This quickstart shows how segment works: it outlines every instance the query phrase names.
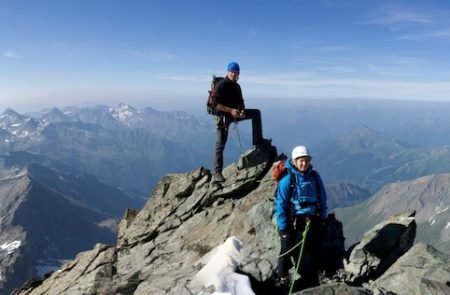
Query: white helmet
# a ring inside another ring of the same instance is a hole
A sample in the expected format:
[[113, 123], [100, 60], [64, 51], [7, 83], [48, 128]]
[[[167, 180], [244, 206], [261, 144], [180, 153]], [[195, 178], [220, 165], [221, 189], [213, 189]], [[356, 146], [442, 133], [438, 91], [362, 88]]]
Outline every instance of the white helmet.
[[296, 146], [292, 151], [292, 159], [294, 160], [300, 157], [304, 157], [306, 156], [311, 157], [309, 153], [307, 148], [304, 146]]

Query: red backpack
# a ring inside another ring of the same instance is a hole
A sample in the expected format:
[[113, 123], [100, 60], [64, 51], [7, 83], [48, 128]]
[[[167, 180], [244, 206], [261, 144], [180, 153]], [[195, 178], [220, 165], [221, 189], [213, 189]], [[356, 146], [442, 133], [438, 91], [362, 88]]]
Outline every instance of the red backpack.
[[279, 160], [275, 162], [273, 166], [272, 175], [276, 185], [278, 185], [278, 184], [282, 177], [288, 173], [287, 169], [285, 168], [285, 164], [287, 159], [282, 159], [284, 160]]
[[275, 162], [273, 166], [272, 172], [272, 176], [276, 185], [276, 189], [274, 195], [275, 199], [276, 198], [278, 189], [279, 181], [287, 174], [289, 174], [290, 178], [290, 192], [291, 194], [294, 189], [296, 184], [296, 179], [295, 177], [289, 169], [286, 169], [285, 165], [287, 160], [287, 158], [285, 155], [281, 155], [282, 159]]

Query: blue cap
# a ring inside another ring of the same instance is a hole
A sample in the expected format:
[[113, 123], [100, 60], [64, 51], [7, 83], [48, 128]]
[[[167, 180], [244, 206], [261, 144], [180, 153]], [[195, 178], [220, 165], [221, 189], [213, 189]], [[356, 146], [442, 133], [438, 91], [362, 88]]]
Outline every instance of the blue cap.
[[239, 73], [240, 69], [239, 64], [236, 62], [230, 62], [228, 65], [228, 71], [238, 71]]

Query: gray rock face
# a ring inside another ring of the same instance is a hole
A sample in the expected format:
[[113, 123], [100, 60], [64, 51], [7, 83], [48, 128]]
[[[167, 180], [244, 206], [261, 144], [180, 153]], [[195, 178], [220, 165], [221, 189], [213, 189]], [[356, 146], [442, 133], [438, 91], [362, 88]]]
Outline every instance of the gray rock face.
[[[25, 287], [22, 294], [114, 294], [112, 287], [112, 279], [114, 271], [113, 261], [115, 260], [116, 248], [100, 244], [97, 244], [93, 250], [80, 253], [74, 260], [63, 265], [61, 270], [54, 272], [49, 279], [45, 280], [43, 283], [38, 281], [30, 282]], [[82, 279], [82, 285], [79, 284]]]
[[397, 260], [394, 265], [379, 278], [370, 284], [370, 288], [377, 294], [381, 293], [386, 290], [393, 292], [399, 295], [405, 294], [406, 295], [441, 294], [450, 294], [450, 256], [439, 252], [431, 246], [420, 243], [413, 247], [404, 255]]
[[26, 198], [32, 183], [27, 174], [26, 169], [12, 168], [6, 168], [1, 158], [0, 160], [0, 294], [6, 294], [15, 287], [23, 283], [33, 272], [33, 268], [30, 262], [29, 256], [34, 254], [32, 249], [26, 246], [26, 241], [27, 233], [23, 227], [15, 222], [16, 213]]
[[258, 154], [247, 158], [258, 159], [255, 163], [247, 163], [247, 168], [241, 170], [234, 164], [227, 167], [223, 173], [227, 180], [220, 185], [211, 183], [211, 173], [201, 168], [185, 174], [171, 174], [163, 178], [156, 187], [149, 202], [139, 212], [128, 210], [119, 225], [117, 248], [97, 245], [95, 249], [79, 255], [74, 261], [64, 265], [62, 269], [41, 282], [34, 282], [33, 286], [27, 286], [14, 294], [190, 294], [189, 283], [201, 266], [195, 263], [204, 255], [232, 235], [236, 236], [247, 246], [243, 251], [243, 269], [260, 281], [267, 280], [271, 275], [276, 263], [275, 236], [275, 225], [271, 222], [273, 214], [272, 201], [268, 199], [273, 193], [274, 185], [267, 173], [271, 166], [275, 154], [251, 151]]
[[303, 295], [315, 295], [319, 294], [324, 295], [337, 295], [335, 294], [344, 295], [368, 295], [373, 293], [366, 289], [359, 287], [353, 287], [343, 283], [333, 283], [313, 288], [308, 289], [297, 293]]
[[349, 261], [345, 266], [345, 270], [352, 275], [347, 281], [360, 285], [372, 279], [376, 279], [381, 275], [402, 255], [410, 249], [413, 244], [416, 231], [416, 224], [414, 218], [415, 212], [408, 212], [394, 216], [379, 224], [365, 234], [362, 240], [353, 249], [349, 257]]
[[[205, 256], [229, 237], [234, 236], [242, 242], [240, 253], [240, 274], [248, 274], [254, 294], [281, 294], [274, 287], [273, 275], [275, 271], [279, 246], [274, 219], [272, 198], [275, 187], [269, 171], [273, 162], [274, 154], [251, 151], [243, 155], [248, 159], [258, 159], [254, 162], [240, 159], [240, 165], [230, 165], [224, 170], [225, 182], [220, 185], [211, 183], [211, 173], [202, 168], [183, 174], [169, 174], [160, 181], [146, 205], [141, 211], [127, 210], [119, 226], [118, 242], [116, 247], [97, 244], [93, 250], [79, 254], [76, 259], [65, 264], [60, 270], [41, 280], [31, 281], [20, 290], [16, 290], [13, 294], [153, 294], [198, 294], [205, 295], [214, 293], [214, 289], [194, 286], [193, 281], [195, 276], [205, 264]], [[345, 277], [330, 278], [328, 283], [316, 288], [293, 293], [298, 294], [387, 294], [395, 289], [389, 284], [389, 277], [380, 276], [393, 262], [411, 247], [416, 229], [410, 212], [380, 224], [353, 250], [347, 269], [352, 279], [346, 282], [356, 285], [355, 278], [366, 277], [376, 272], [380, 278], [372, 285], [354, 286], [344, 283]], [[426, 268], [434, 271], [417, 272], [415, 279], [421, 281], [422, 294], [436, 294], [429, 290], [445, 290], [449, 272], [447, 268], [440, 268], [441, 263], [448, 258], [426, 259]], [[414, 257], [425, 255], [423, 248], [417, 248]]]

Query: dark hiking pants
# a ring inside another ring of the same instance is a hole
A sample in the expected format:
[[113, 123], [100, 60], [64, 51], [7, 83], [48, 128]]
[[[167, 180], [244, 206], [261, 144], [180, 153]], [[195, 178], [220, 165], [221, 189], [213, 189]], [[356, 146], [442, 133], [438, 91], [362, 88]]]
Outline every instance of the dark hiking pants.
[[[311, 222], [310, 227], [306, 237], [305, 243], [298, 271], [301, 277], [301, 289], [319, 285], [318, 267], [320, 242], [320, 233], [318, 221], [314, 216]], [[286, 239], [280, 238], [281, 245], [280, 256], [278, 259], [278, 275], [281, 277], [287, 277], [289, 273], [290, 268], [297, 265], [297, 262], [300, 256], [301, 245], [287, 255], [281, 256], [282, 254], [287, 252], [302, 240], [302, 235], [305, 229], [307, 219], [303, 217], [297, 217], [295, 224], [295, 229], [291, 231]]]
[[259, 109], [245, 109], [245, 118], [241, 119], [234, 119], [230, 116], [227, 115], [218, 117], [216, 132], [216, 140], [214, 162], [214, 168], [215, 172], [221, 172], [223, 168], [223, 153], [228, 137], [228, 130], [231, 123], [251, 119], [252, 121], [252, 135], [253, 145], [256, 145], [262, 141], [263, 137], [262, 132], [262, 128], [261, 115]]

